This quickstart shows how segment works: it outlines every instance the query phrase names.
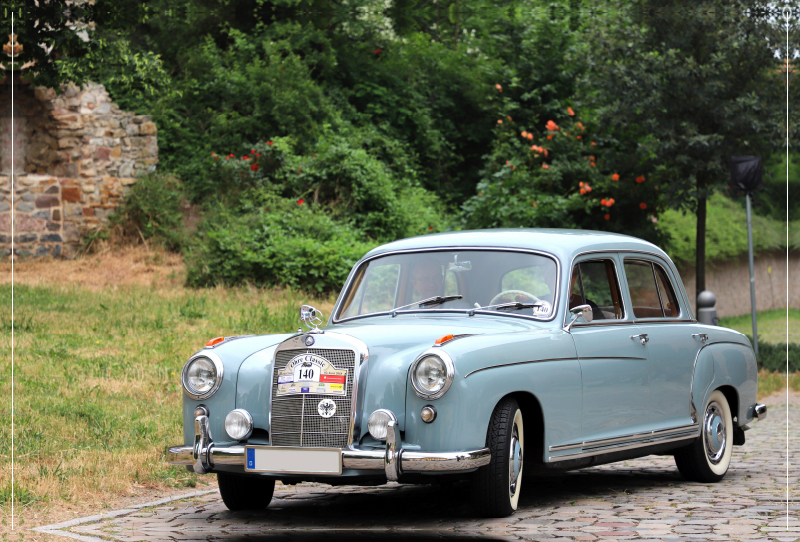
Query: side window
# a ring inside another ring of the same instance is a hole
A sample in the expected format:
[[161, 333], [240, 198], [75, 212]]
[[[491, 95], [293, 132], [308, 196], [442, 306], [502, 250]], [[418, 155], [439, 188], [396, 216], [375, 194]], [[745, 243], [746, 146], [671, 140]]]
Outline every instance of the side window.
[[635, 318], [649, 318], [678, 317], [679, 308], [674, 291], [665, 272], [660, 266], [647, 261], [625, 259], [625, 269]]
[[608, 259], [581, 262], [574, 268], [570, 288], [571, 293], [569, 307], [572, 308], [579, 305], [586, 304], [591, 305], [593, 312], [593, 321], [615, 319], [620, 319], [624, 317], [619, 286], [613, 262]]
[[671, 283], [664, 269], [658, 265], [654, 265], [657, 283], [665, 317], [679, 317], [679, 307], [675, 293]]

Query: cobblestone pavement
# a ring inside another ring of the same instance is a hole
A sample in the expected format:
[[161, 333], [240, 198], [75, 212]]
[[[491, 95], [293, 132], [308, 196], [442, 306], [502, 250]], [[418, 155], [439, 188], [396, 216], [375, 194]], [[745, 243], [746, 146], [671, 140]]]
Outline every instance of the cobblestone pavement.
[[121, 541], [278, 540], [396, 540], [483, 539], [555, 541], [630, 540], [763, 540], [800, 541], [800, 429], [800, 402], [790, 404], [790, 506], [786, 502], [786, 403], [771, 405], [768, 419], [752, 425], [745, 447], [735, 447], [732, 464], [725, 479], [716, 485], [685, 482], [678, 473], [672, 458], [655, 456], [526, 481], [518, 510], [511, 518], [488, 520], [472, 518], [465, 498], [466, 486], [460, 483], [449, 487], [388, 485], [366, 488], [305, 484], [277, 489], [269, 509], [256, 513], [229, 513], [216, 492], [145, 509], [127, 511], [116, 517], [65, 528], [59, 532], [84, 541], [117, 540]]

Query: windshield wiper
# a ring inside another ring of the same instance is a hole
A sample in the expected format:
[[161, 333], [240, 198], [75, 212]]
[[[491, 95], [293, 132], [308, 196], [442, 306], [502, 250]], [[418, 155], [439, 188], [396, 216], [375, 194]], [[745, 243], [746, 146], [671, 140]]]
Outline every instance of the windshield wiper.
[[514, 302], [492, 305], [485, 306], [481, 307], [476, 307], [468, 312], [471, 317], [476, 310], [488, 310], [493, 308], [495, 310], [520, 309], [525, 308], [531, 308], [544, 305], [544, 302], [540, 301], [536, 302]]
[[436, 305], [441, 304], [447, 301], [459, 299], [464, 297], [461, 295], [452, 295], [448, 296], [436, 296], [432, 297], [419, 301], [414, 302], [394, 309], [391, 315], [394, 317], [398, 311], [405, 309], [412, 306], [417, 305], [421, 307], [429, 305]]

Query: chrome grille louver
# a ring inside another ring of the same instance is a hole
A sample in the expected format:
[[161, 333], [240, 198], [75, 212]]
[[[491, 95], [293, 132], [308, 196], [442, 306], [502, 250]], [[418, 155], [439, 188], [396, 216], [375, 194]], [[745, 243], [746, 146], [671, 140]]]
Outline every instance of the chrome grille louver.
[[[272, 391], [270, 441], [272, 446], [344, 448], [348, 445], [353, 423], [352, 410], [353, 406], [353, 395], [356, 388], [355, 372], [357, 368], [356, 352], [352, 349], [320, 348], [301, 348], [277, 349], [272, 376]], [[305, 394], [276, 397], [278, 372], [286, 366], [292, 358], [305, 352], [323, 357], [339, 369], [347, 369], [347, 381], [345, 396], [336, 396], [317, 394]], [[332, 399], [336, 404], [336, 414], [330, 418], [322, 418], [317, 411], [317, 404], [325, 398]]]

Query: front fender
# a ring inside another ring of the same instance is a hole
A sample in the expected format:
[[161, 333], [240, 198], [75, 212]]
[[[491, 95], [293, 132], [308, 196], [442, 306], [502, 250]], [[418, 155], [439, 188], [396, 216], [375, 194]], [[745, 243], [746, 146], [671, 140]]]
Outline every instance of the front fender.
[[[576, 438], [580, 435], [582, 399], [580, 368], [571, 335], [560, 333], [520, 334], [510, 340], [508, 334], [499, 344], [477, 337], [457, 340], [443, 347], [453, 360], [455, 368], [454, 381], [447, 393], [439, 399], [431, 401], [418, 397], [409, 384], [407, 393], [404, 443], [428, 451], [459, 451], [485, 447], [488, 425], [494, 408], [503, 397], [513, 393], [527, 393], [533, 395], [541, 406], [545, 422], [545, 446]], [[437, 419], [428, 425], [420, 419], [420, 409], [429, 403], [437, 409]]]
[[702, 416], [702, 410], [710, 394], [715, 390], [725, 386], [731, 387], [736, 392], [737, 406], [731, 405], [739, 426], [746, 424], [754, 418], [753, 407], [756, 403], [757, 387], [757, 365], [753, 349], [739, 342], [725, 342], [719, 341], [707, 344], [700, 349], [695, 366], [692, 389], [692, 399], [699, 416]]
[[[184, 445], [193, 445], [194, 439], [194, 409], [199, 405], [205, 405], [209, 410], [209, 428], [214, 441], [224, 446], [229, 438], [224, 429], [224, 420], [228, 413], [237, 406], [237, 388], [241, 380], [240, 369], [246, 359], [250, 358], [253, 353], [278, 344], [282, 341], [292, 336], [291, 334], [274, 334], [241, 338], [223, 343], [219, 346], [208, 351], [215, 353], [223, 363], [223, 381], [216, 393], [207, 399], [197, 400], [188, 397], [184, 392], [182, 409], [183, 421]], [[269, 380], [268, 373], [267, 377], [257, 376], [256, 379]], [[249, 373], [244, 378], [249, 381]], [[201, 354], [206, 348], [196, 353]]]

